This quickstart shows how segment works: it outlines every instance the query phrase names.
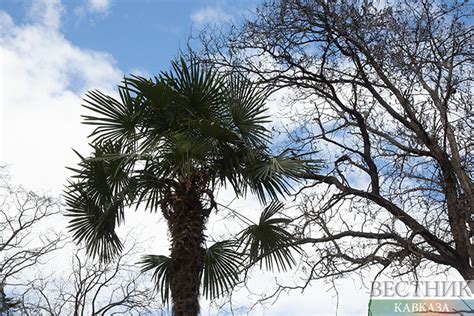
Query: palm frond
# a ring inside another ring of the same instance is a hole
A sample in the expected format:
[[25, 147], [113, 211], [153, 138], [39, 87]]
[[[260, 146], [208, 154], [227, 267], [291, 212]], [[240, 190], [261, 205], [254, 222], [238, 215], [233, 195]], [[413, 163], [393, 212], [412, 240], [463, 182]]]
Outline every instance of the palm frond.
[[224, 116], [226, 112], [225, 103], [225, 96], [222, 89], [223, 83], [223, 79], [215, 70], [210, 67], [201, 66], [197, 61], [190, 61], [189, 66], [183, 58], [176, 62], [172, 62], [172, 71], [162, 74], [162, 77], [170, 82], [173, 86], [185, 99], [185, 108], [187, 113], [180, 113], [186, 117], [193, 117], [196, 119], [202, 118], [211, 120], [215, 120]]
[[102, 206], [88, 196], [78, 183], [69, 183], [69, 189], [65, 194], [66, 204], [68, 208], [65, 216], [73, 218], [69, 222], [68, 228], [73, 234], [73, 238], [78, 243], [85, 242], [87, 253], [92, 256], [98, 258], [102, 261], [108, 262], [116, 255], [121, 252], [123, 246], [118, 236], [115, 231], [115, 226], [121, 216], [121, 201], [119, 200], [106, 204]]
[[207, 138], [217, 142], [226, 143], [238, 144], [242, 140], [237, 133], [231, 129], [221, 121], [213, 121], [206, 119], [192, 119], [188, 124], [189, 130], [193, 130], [199, 133], [201, 137], [205, 139]]
[[209, 165], [214, 174], [213, 181], [224, 186], [230, 183], [235, 193], [239, 196], [243, 196], [246, 191], [247, 184], [244, 180], [243, 170], [245, 166], [246, 156], [246, 152], [245, 148], [237, 148], [231, 144], [222, 144], [219, 148], [219, 154], [215, 156]]
[[299, 175], [305, 173], [308, 169], [308, 161], [303, 160], [284, 155], [272, 156], [266, 153], [259, 151], [248, 154], [248, 160], [246, 168], [243, 172], [250, 188], [259, 198], [262, 202], [266, 202], [268, 195], [272, 199], [277, 199], [282, 196], [289, 194], [292, 187], [292, 181], [297, 180]]
[[171, 267], [172, 261], [169, 257], [161, 255], [145, 255], [139, 263], [142, 267], [142, 272], [153, 270], [153, 277], [155, 284], [155, 290], [160, 293], [162, 301], [165, 305], [169, 303], [170, 291], [171, 271]]
[[170, 130], [175, 130], [179, 128], [178, 122], [181, 118], [185, 109], [183, 105], [185, 98], [177, 92], [169, 81], [160, 77], [155, 77], [155, 80], [147, 79], [137, 76], [133, 76], [125, 79], [128, 89], [140, 97], [142, 101], [141, 118], [142, 135], [145, 141], [149, 142], [152, 141], [157, 142], [164, 134], [168, 134]]
[[77, 181], [78, 185], [80, 185], [88, 196], [99, 204], [105, 204], [111, 201], [114, 196], [126, 194], [128, 198], [133, 198], [134, 179], [130, 177], [130, 173], [136, 158], [134, 154], [123, 152], [122, 142], [104, 142], [93, 145], [94, 151], [93, 155], [87, 159], [76, 153], [80, 157], [79, 168], [67, 168], [73, 172], [71, 178]]
[[248, 251], [249, 258], [252, 264], [259, 262], [261, 268], [265, 262], [265, 269], [272, 271], [276, 267], [278, 271], [285, 271], [296, 263], [291, 250], [298, 249], [290, 245], [293, 238], [292, 234], [285, 229], [285, 225], [289, 223], [289, 219], [273, 217], [284, 208], [282, 203], [273, 201], [264, 210], [261, 215], [259, 222], [250, 226], [242, 231], [239, 238], [244, 251]]
[[121, 141], [134, 142], [136, 138], [137, 129], [140, 123], [142, 98], [138, 97], [132, 97], [129, 90], [125, 87], [119, 87], [119, 92], [121, 100], [119, 101], [96, 90], [87, 92], [84, 107], [96, 114], [94, 115], [83, 115], [84, 120], [84, 124], [97, 126], [89, 137], [95, 137], [93, 142], [112, 141], [110, 142]]
[[160, 147], [160, 152], [158, 158], [163, 167], [167, 166], [170, 170], [170, 174], [174, 176], [185, 176], [190, 174], [194, 170], [206, 165], [211, 154], [212, 156], [212, 146], [206, 138], [193, 137], [186, 133], [176, 133], [163, 140]]
[[67, 209], [66, 216], [71, 217], [68, 228], [73, 234], [73, 238], [79, 243], [84, 241], [89, 254], [102, 260], [107, 261], [122, 250], [122, 245], [115, 231], [115, 227], [124, 221], [124, 205], [135, 198], [136, 182], [130, 175], [130, 169], [134, 162], [132, 158], [128, 155], [120, 153], [120, 143], [104, 143], [95, 145], [95, 154], [90, 158], [85, 158], [79, 155], [81, 161], [78, 168], [69, 168], [74, 173], [65, 193]]
[[172, 172], [171, 167], [167, 162], [161, 162], [157, 160], [148, 160], [142, 169], [136, 171], [136, 175], [137, 185], [139, 193], [136, 201], [137, 207], [145, 202], [145, 209], [152, 211], [157, 212], [161, 202], [166, 184], [166, 180]]
[[205, 262], [202, 274], [202, 279], [203, 295], [208, 299], [214, 299], [231, 290], [238, 281], [238, 273], [243, 263], [242, 255], [236, 251], [236, 245], [234, 241], [223, 241], [215, 243], [206, 250]]
[[232, 122], [237, 128], [242, 137], [254, 146], [259, 146], [266, 145], [269, 140], [269, 133], [265, 126], [265, 124], [270, 122], [269, 117], [266, 113], [265, 103], [267, 96], [266, 91], [257, 89], [257, 86], [253, 84], [241, 75], [236, 74], [230, 76], [227, 81], [226, 90], [228, 98], [227, 102]]

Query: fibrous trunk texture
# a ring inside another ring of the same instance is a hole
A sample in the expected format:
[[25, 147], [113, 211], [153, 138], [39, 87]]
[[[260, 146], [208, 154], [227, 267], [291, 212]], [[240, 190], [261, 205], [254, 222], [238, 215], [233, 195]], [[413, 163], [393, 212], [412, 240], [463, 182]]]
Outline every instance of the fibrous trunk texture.
[[198, 316], [200, 309], [199, 302], [200, 276], [204, 261], [205, 251], [203, 247], [204, 237], [205, 221], [206, 217], [203, 213], [203, 208], [195, 188], [192, 184], [188, 183], [176, 189], [169, 203], [171, 207], [168, 218], [169, 229], [171, 236], [171, 258], [172, 262], [171, 275], [171, 292], [173, 316]]

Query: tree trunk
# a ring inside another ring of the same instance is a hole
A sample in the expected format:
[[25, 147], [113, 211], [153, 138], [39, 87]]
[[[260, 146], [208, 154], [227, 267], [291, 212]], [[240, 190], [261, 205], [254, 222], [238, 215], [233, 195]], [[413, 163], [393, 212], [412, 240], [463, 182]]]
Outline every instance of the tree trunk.
[[179, 186], [169, 197], [169, 204], [171, 207], [168, 217], [168, 223], [171, 236], [171, 258], [172, 262], [171, 275], [171, 292], [173, 316], [198, 316], [200, 309], [199, 302], [200, 276], [204, 261], [205, 251], [203, 247], [204, 237], [205, 221], [206, 217], [203, 213], [203, 208], [197, 191], [193, 184], [188, 182]]

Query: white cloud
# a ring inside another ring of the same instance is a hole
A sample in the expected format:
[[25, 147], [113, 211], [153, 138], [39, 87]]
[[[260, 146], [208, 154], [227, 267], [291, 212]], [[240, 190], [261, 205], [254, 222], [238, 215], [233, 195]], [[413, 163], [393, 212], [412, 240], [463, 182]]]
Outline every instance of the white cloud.
[[[55, 194], [61, 191], [68, 173], [64, 166], [74, 166], [77, 161], [71, 146], [86, 154], [90, 151], [85, 141], [90, 128], [80, 124], [80, 114], [84, 113], [80, 106], [84, 91], [95, 88], [110, 93], [121, 78], [121, 72], [115, 65], [113, 57], [105, 53], [82, 49], [65, 39], [59, 30], [63, 8], [58, 0], [35, 1], [29, 12], [29, 24], [16, 24], [8, 14], [0, 10], [0, 164], [10, 164], [10, 169], [15, 181], [35, 190], [50, 191]], [[271, 314], [276, 315], [333, 315], [335, 310], [335, 302], [323, 281], [317, 281], [303, 295], [296, 291], [283, 296], [268, 311], [258, 310], [251, 315]], [[143, 236], [155, 236], [159, 242], [153, 244], [156, 254], [167, 254], [168, 250], [166, 225], [163, 221], [156, 225], [157, 214], [139, 212], [138, 216], [131, 210], [127, 214], [127, 227], [136, 227], [141, 223], [149, 224], [139, 230]], [[342, 292], [340, 309], [342, 316], [365, 312], [369, 295], [362, 290], [357, 290], [349, 278], [341, 282]], [[218, 215], [213, 214], [208, 229], [210, 237], [223, 234], [228, 230], [238, 230], [235, 221], [224, 220], [225, 211], [222, 207]], [[194, 13], [190, 18], [196, 23], [201, 23], [231, 20], [231, 16], [220, 9], [208, 7]], [[250, 198], [232, 205], [250, 218], [257, 220], [261, 206]], [[89, 0], [86, 7], [95, 12], [106, 12], [110, 6], [110, 1]], [[273, 274], [258, 278], [257, 272], [252, 284], [260, 284], [262, 293], [274, 285]], [[218, 197], [219, 202], [226, 204], [234, 198], [232, 192], [223, 190]], [[271, 107], [272, 115], [282, 109]], [[244, 296], [242, 304], [252, 304]], [[147, 75], [146, 70], [137, 72]]]
[[94, 12], [102, 12], [100, 13], [106, 12], [109, 8], [111, 4], [111, 1], [109, 0], [89, 0], [88, 2], [88, 6], [91, 11]]
[[7, 35], [8, 34], [8, 30], [14, 25], [14, 23], [10, 16], [3, 11], [0, 11], [0, 39], [3, 38], [3, 35]]
[[41, 24], [47, 27], [54, 29], [58, 29], [60, 25], [60, 18], [63, 11], [63, 7], [60, 0], [39, 0], [32, 2], [28, 12], [28, 16], [33, 23]]
[[221, 9], [216, 7], [207, 7], [198, 10], [191, 14], [191, 19], [194, 23], [201, 24], [209, 23], [222, 22], [230, 21], [232, 20], [232, 16], [225, 12]]
[[34, 189], [50, 191], [55, 194], [61, 192], [68, 172], [64, 167], [73, 165], [78, 161], [70, 147], [78, 148], [84, 153], [90, 152], [86, 142], [86, 136], [90, 129], [80, 124], [80, 115], [83, 111], [81, 105], [84, 91], [95, 88], [110, 92], [116, 84], [120, 82], [122, 74], [116, 67], [114, 59], [108, 54], [79, 48], [66, 40], [58, 30], [62, 9], [60, 2], [44, 0], [35, 2], [29, 13], [30, 22], [26, 24], [15, 24], [7, 13], [0, 11], [0, 67], [1, 141], [0, 164], [9, 164], [16, 181]]
[[85, 0], [85, 2], [74, 9], [74, 13], [79, 16], [82, 16], [88, 13], [99, 14], [107, 14], [113, 1], [109, 0]]

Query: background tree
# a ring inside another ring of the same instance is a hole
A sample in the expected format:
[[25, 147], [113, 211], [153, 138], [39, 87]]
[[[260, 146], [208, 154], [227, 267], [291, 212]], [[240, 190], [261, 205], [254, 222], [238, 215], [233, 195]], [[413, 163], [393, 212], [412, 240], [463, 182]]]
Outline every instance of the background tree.
[[27, 275], [31, 274], [31, 268], [38, 269], [53, 252], [63, 247], [65, 240], [64, 236], [49, 229], [48, 220], [59, 215], [60, 205], [58, 201], [50, 197], [39, 195], [22, 187], [11, 184], [8, 174], [5, 167], [0, 167], [0, 312], [5, 312], [17, 306], [20, 302], [21, 293], [13, 292], [16, 283], [21, 281]]
[[127, 237], [126, 249], [112, 262], [99, 264], [86, 255], [85, 249], [76, 249], [65, 267], [67, 271], [62, 273], [56, 271], [49, 275], [37, 275], [34, 280], [25, 285], [25, 290], [22, 295], [21, 302], [17, 308], [20, 312], [54, 316], [67, 315], [81, 316], [88, 315], [159, 315], [166, 314], [159, 301], [154, 296], [153, 289], [154, 285], [147, 276], [141, 273], [136, 263], [140, 249], [140, 245], [130, 233]]
[[473, 45], [472, 7], [468, 1], [321, 1], [269, 1], [258, 7], [256, 14], [243, 23], [219, 34], [211, 28], [199, 35], [204, 48], [201, 58], [228, 71], [250, 74], [256, 82], [275, 91], [285, 91], [296, 113], [288, 134], [292, 147], [311, 152], [319, 150], [318, 157], [328, 159], [326, 168], [308, 177], [310, 188], [301, 191], [300, 215], [294, 220], [298, 244], [317, 245], [308, 255], [309, 279], [337, 276], [370, 266], [377, 266], [397, 276], [412, 272], [417, 273], [426, 265], [456, 269], [466, 281], [474, 278], [473, 223], [473, 136], [472, 87]]
[[264, 110], [265, 92], [257, 89], [241, 76], [221, 76], [212, 68], [203, 68], [193, 62], [188, 65], [183, 60], [173, 64], [173, 70], [151, 80], [138, 77], [126, 78], [119, 88], [120, 101], [94, 90], [88, 93], [85, 107], [94, 113], [85, 117], [85, 123], [98, 126], [92, 134], [93, 157], [82, 158], [78, 169], [70, 168], [74, 173], [66, 195], [71, 229], [76, 240], [86, 242], [88, 253], [108, 261], [121, 251], [122, 244], [114, 228], [124, 220], [124, 208], [131, 205], [142, 206], [153, 212], [160, 209], [168, 224], [171, 241], [170, 261], [162, 257], [148, 257], [149, 264], [155, 259], [155, 267], [170, 267], [169, 282], [174, 315], [197, 315], [199, 311], [199, 291], [201, 274], [211, 248], [205, 249], [205, 224], [211, 212], [216, 206], [214, 191], [217, 186], [230, 185], [238, 196], [244, 195], [249, 188], [263, 201], [289, 192], [290, 182], [306, 171], [306, 165], [286, 152], [274, 156], [269, 148], [269, 136], [264, 125], [268, 119]]

